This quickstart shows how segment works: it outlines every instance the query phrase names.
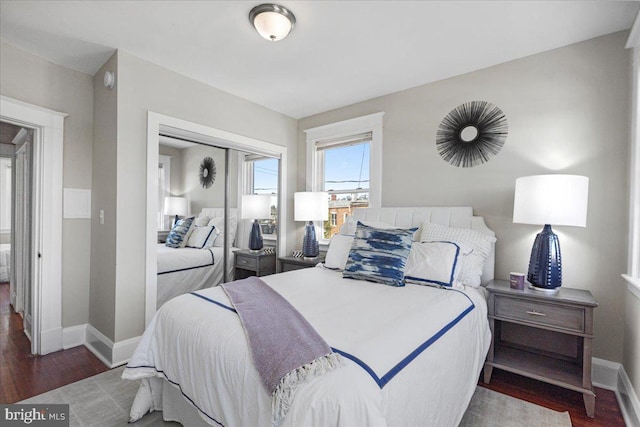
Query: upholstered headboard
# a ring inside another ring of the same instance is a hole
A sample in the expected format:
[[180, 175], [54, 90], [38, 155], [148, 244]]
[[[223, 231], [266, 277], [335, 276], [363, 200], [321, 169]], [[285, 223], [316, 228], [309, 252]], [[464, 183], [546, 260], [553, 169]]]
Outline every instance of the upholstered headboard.
[[[490, 235], [495, 237], [495, 233], [487, 227], [482, 217], [477, 216], [473, 216], [473, 211], [471, 207], [385, 207], [381, 208], [359, 208], [354, 210], [352, 215], [356, 220], [378, 222], [382, 222], [402, 228], [417, 227], [421, 226], [424, 222], [429, 222], [449, 227], [458, 228], [470, 228]], [[486, 283], [494, 278], [495, 258], [495, 245], [490, 256], [484, 266], [482, 276], [482, 284]]]

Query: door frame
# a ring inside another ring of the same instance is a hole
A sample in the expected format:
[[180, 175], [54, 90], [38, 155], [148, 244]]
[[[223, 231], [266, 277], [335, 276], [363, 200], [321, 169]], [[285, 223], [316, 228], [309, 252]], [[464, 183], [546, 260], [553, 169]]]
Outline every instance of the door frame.
[[148, 111], [147, 122], [147, 183], [146, 278], [145, 305], [145, 328], [156, 313], [157, 286], [157, 223], [156, 219], [158, 194], [157, 185], [157, 171], [159, 155], [160, 129], [175, 136], [181, 136], [188, 137], [196, 134], [199, 142], [219, 147], [251, 152], [279, 158], [280, 188], [278, 194], [278, 227], [277, 252], [278, 256], [285, 256], [285, 243], [287, 216], [286, 194], [287, 160], [287, 147], [252, 138], [158, 113]]
[[34, 261], [32, 268], [32, 353], [44, 355], [62, 349], [62, 223], [63, 191], [63, 153], [64, 119], [68, 114], [59, 112], [0, 95], [0, 119], [10, 123], [35, 129], [33, 152], [33, 217], [32, 230], [33, 234], [32, 256]]

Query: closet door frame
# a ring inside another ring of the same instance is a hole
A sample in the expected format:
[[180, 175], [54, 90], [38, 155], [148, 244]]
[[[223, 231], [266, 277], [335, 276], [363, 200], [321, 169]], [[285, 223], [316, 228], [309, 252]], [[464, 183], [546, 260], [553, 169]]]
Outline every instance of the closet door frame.
[[155, 248], [157, 241], [157, 232], [155, 219], [157, 210], [157, 167], [159, 156], [159, 145], [160, 133], [194, 139], [200, 142], [221, 148], [231, 149], [259, 154], [280, 159], [278, 203], [279, 209], [279, 228], [277, 244], [277, 250], [278, 256], [284, 256], [286, 250], [283, 237], [286, 236], [287, 213], [286, 198], [287, 191], [286, 186], [287, 162], [287, 147], [180, 119], [162, 114], [149, 111], [147, 118], [147, 184], [146, 273], [145, 304], [145, 327], [149, 324], [156, 311], [157, 283], [157, 254]]

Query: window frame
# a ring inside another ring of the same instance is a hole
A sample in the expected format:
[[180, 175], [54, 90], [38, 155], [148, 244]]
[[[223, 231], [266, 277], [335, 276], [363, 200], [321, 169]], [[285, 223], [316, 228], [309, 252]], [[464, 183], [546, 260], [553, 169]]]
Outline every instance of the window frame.
[[[303, 130], [306, 135], [306, 191], [323, 191], [323, 176], [324, 166], [320, 152], [316, 147], [316, 142], [344, 138], [369, 132], [371, 133], [369, 166], [370, 164], [369, 181], [369, 207], [381, 208], [382, 188], [382, 157], [383, 135], [383, 121], [384, 111], [368, 115], [329, 124]], [[319, 239], [320, 244], [327, 244], [329, 239]], [[322, 227], [322, 222], [316, 222], [316, 227]]]
[[[238, 152], [238, 159], [241, 166], [241, 170], [239, 187], [241, 191], [238, 195], [238, 206], [241, 206], [241, 199], [242, 194], [259, 194], [255, 192], [254, 172], [255, 161], [270, 159], [276, 160], [280, 169], [281, 165], [281, 161], [278, 158], [265, 155], [243, 153], [245, 152]], [[279, 219], [280, 217], [278, 187], [274, 193], [272, 193], [272, 197], [275, 197], [276, 207], [278, 214], [277, 218], [278, 224], [278, 229], [280, 228]], [[278, 233], [263, 233], [263, 239], [274, 242], [277, 241]]]

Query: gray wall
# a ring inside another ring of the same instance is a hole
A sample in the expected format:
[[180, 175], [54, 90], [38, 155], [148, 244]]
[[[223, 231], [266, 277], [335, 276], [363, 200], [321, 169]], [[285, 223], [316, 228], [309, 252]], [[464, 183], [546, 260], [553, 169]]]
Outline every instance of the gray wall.
[[[482, 215], [498, 237], [496, 249], [496, 277], [506, 279], [510, 271], [526, 271], [533, 238], [542, 227], [512, 223], [514, 183], [517, 177], [545, 173], [567, 173], [585, 175], [590, 178], [588, 221], [586, 228], [555, 227], [562, 246], [564, 286], [589, 289], [600, 305], [595, 312], [594, 356], [621, 363], [624, 304], [624, 285], [620, 275], [626, 268], [629, 133], [630, 53], [624, 49], [627, 32], [614, 34], [356, 104], [300, 120], [298, 127], [298, 189], [304, 189], [305, 169], [304, 129], [377, 112], [384, 111], [383, 169], [382, 206], [414, 206], [471, 205], [476, 215]], [[457, 168], [442, 160], [436, 151], [435, 138], [438, 125], [449, 111], [461, 104], [473, 100], [490, 101], [503, 110], [509, 122], [509, 135], [501, 152], [487, 163], [471, 168]]]
[[[115, 305], [105, 308], [115, 313], [115, 330], [113, 335], [102, 332], [115, 342], [141, 335], [144, 328], [145, 254], [146, 194], [146, 138], [147, 112], [151, 111], [179, 118], [288, 147], [290, 170], [295, 169], [296, 160], [296, 120], [178, 74], [121, 51], [118, 54], [117, 90], [118, 94], [117, 127], [117, 152], [116, 181], [117, 191], [116, 210], [117, 222], [115, 247], [116, 263]], [[113, 285], [98, 277], [92, 276], [92, 288]], [[290, 172], [288, 177], [290, 188], [295, 188], [295, 172]], [[92, 246], [103, 244], [94, 240]], [[97, 309], [92, 301], [91, 310]], [[288, 226], [293, 229], [293, 222]]]
[[[63, 185], [70, 188], [91, 189], [92, 170], [93, 116], [93, 77], [80, 72], [74, 71], [57, 65], [0, 41], [0, 94], [29, 103], [37, 105], [68, 114], [64, 123]], [[90, 219], [64, 219], [63, 223], [62, 238], [62, 326], [67, 327], [87, 323], [89, 316], [90, 241], [91, 223]]]
[[[117, 155], [117, 129], [118, 81], [114, 89], [110, 90], [103, 85], [103, 76], [106, 71], [117, 72], [118, 58], [115, 53], [96, 74], [94, 89], [95, 102], [94, 129], [92, 211], [91, 256], [90, 324], [108, 337], [113, 338], [115, 329], [115, 313], [113, 308], [115, 304], [116, 262], [116, 231], [118, 218], [116, 217], [117, 197], [116, 189], [117, 177], [116, 163]], [[99, 213], [104, 210], [104, 224], [100, 224]]]

